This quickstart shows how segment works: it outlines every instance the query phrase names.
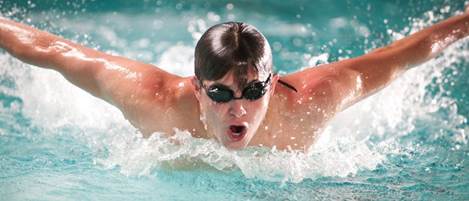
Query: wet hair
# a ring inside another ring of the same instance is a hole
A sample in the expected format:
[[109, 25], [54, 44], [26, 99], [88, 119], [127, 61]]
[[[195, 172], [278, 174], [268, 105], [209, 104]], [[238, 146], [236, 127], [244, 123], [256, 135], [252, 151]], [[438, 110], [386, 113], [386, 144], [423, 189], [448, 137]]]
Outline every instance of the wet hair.
[[268, 42], [264, 36], [253, 26], [242, 22], [228, 22], [211, 26], [202, 36], [198, 42], [195, 49], [195, 74], [199, 81], [208, 80], [219, 80], [229, 72], [233, 71], [236, 80], [240, 88], [244, 88], [244, 86], [247, 82], [247, 75], [250, 70], [260, 74], [267, 74], [272, 72], [272, 53]]

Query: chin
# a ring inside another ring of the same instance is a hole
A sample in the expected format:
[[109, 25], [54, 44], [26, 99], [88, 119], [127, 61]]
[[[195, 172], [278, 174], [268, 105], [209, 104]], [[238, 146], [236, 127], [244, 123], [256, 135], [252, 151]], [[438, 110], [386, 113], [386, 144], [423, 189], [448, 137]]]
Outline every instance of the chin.
[[250, 140], [249, 140], [248, 136], [244, 136], [244, 138], [239, 140], [234, 140], [225, 138], [225, 139], [222, 143], [225, 148], [232, 150], [239, 150], [244, 148], [248, 146]]

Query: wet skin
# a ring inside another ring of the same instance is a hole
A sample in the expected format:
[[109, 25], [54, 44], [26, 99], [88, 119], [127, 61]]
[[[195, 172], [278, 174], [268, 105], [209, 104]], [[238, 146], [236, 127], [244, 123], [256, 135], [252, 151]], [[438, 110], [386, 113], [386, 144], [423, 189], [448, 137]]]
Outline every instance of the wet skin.
[[[203, 90], [199, 88], [194, 77], [180, 78], [170, 97], [175, 97], [176, 99], [171, 100], [169, 109], [164, 114], [167, 121], [161, 124], [155, 124], [150, 121], [147, 128], [150, 134], [153, 130], [163, 130], [171, 134], [174, 127], [190, 131], [195, 137], [214, 138], [229, 148], [238, 149], [247, 146], [258, 146], [275, 147], [279, 149], [307, 149], [317, 138], [322, 128], [342, 107], [344, 102], [343, 94], [348, 95], [347, 99], [356, 98], [356, 90], [362, 90], [356, 87], [351, 89], [335, 82], [327, 65], [308, 70], [311, 77], [307, 79], [297, 79], [294, 74], [282, 77], [274, 76], [272, 84], [265, 95], [260, 99], [253, 101], [243, 99], [239, 100], [233, 100], [227, 103], [217, 103], [211, 100]], [[247, 124], [248, 132], [242, 141], [230, 141], [226, 133], [230, 125], [238, 125], [243, 123]], [[236, 92], [235, 97], [241, 96], [241, 90], [237, 88], [238, 84], [234, 81], [232, 73], [229, 73], [219, 80], [213, 81], [204, 81], [205, 85], [209, 86], [216, 83], [228, 86]], [[279, 78], [296, 86], [298, 93], [277, 83]], [[250, 72], [248, 76], [248, 82], [256, 80], [265, 80], [266, 75], [259, 79], [260, 75]], [[161, 113], [155, 112], [155, 117], [142, 118], [146, 120], [158, 118], [161, 122]], [[346, 82], [347, 86], [357, 83]], [[357, 81], [354, 77], [350, 82]], [[136, 122], [135, 125], [143, 125]]]
[[[326, 124], [339, 112], [383, 88], [408, 69], [432, 58], [452, 43], [469, 35], [469, 16], [467, 12], [450, 18], [362, 56], [304, 70], [281, 77], [276, 76], [272, 77], [272, 85], [266, 95], [257, 101], [237, 100], [221, 104], [212, 102], [197, 84], [194, 77], [182, 77], [168, 73], [152, 65], [117, 56], [111, 55], [88, 48], [43, 31], [0, 17], [0, 47], [24, 62], [41, 67], [56, 70], [72, 83], [119, 108], [127, 119], [147, 137], [157, 131], [172, 135], [175, 128], [188, 131], [195, 137], [215, 139], [230, 149], [238, 149], [248, 146], [260, 146], [275, 147], [279, 149], [293, 149], [306, 150], [312, 145]], [[223, 84], [234, 90], [238, 98], [241, 94], [230, 72], [225, 77], [214, 81], [204, 81], [204, 86], [216, 83]], [[244, 125], [247, 129], [242, 139], [233, 140], [229, 135], [230, 125]], [[248, 76], [249, 81], [266, 79], [267, 75], [250, 72]], [[296, 87], [297, 93], [277, 83], [278, 78]]]

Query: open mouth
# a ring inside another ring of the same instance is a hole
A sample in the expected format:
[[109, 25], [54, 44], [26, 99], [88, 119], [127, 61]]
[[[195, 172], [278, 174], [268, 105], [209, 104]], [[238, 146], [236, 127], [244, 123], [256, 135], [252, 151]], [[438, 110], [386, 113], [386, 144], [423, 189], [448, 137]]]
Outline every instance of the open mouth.
[[246, 126], [240, 125], [231, 125], [229, 128], [228, 132], [228, 136], [234, 141], [238, 141], [242, 139], [245, 135], [247, 130]]

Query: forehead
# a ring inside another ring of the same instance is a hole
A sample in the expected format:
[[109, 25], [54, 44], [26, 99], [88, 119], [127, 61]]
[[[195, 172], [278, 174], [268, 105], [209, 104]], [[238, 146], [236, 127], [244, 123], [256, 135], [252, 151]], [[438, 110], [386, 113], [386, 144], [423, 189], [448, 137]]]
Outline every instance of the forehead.
[[253, 71], [255, 70], [249, 70], [246, 75], [238, 75], [237, 76], [236, 71], [231, 71], [221, 78], [221, 79], [209, 81], [204, 81], [204, 84], [208, 85], [217, 84], [222, 84], [230, 87], [234, 89], [240, 89], [244, 88], [247, 84], [253, 81], [258, 81], [258, 80], [262, 81], [268, 78], [268, 74], [265, 73], [263, 74]]

